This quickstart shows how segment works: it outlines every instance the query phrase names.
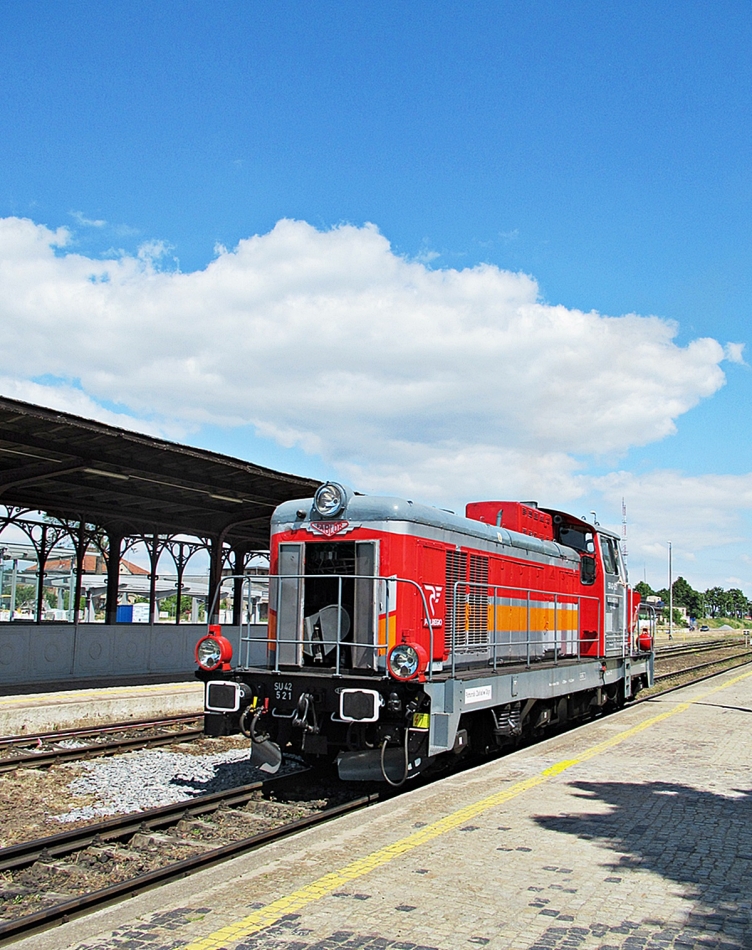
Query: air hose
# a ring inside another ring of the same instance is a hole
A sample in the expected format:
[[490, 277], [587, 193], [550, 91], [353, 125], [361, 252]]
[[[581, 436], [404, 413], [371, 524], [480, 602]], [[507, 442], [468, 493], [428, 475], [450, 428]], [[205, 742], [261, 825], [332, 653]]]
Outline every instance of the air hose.
[[409, 730], [406, 726], [405, 730], [404, 749], [404, 772], [402, 778], [398, 781], [393, 781], [387, 774], [385, 766], [385, 756], [388, 742], [388, 738], [384, 740], [381, 747], [380, 764], [382, 775], [385, 781], [391, 786], [397, 788], [402, 786], [406, 781], [408, 777], [409, 767]]
[[[256, 733], [256, 726], [260, 716], [266, 711], [262, 705], [255, 710], [249, 705], [240, 716], [239, 727], [242, 733], [254, 742], [263, 742], [269, 738], [269, 734], [258, 736]], [[249, 713], [254, 713], [249, 726], [248, 723], [248, 717]]]

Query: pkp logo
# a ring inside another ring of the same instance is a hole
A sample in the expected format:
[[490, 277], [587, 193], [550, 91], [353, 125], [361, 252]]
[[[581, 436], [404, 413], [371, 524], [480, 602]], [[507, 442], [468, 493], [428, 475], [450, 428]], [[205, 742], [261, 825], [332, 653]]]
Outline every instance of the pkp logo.
[[431, 585], [423, 584], [424, 587], [428, 595], [428, 601], [431, 614], [435, 614], [437, 608], [440, 600], [443, 589], [443, 586], [437, 585]]

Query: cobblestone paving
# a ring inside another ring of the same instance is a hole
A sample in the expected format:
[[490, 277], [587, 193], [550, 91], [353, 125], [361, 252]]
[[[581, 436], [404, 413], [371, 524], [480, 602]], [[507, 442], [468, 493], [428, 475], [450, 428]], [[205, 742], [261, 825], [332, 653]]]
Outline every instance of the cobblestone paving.
[[[490, 950], [752, 950], [752, 677], [740, 680], [738, 673], [623, 712], [476, 770], [413, 793], [233, 863], [232, 870], [204, 874], [158, 893], [180, 908], [162, 914], [133, 901], [129, 924], [106, 932], [72, 932], [73, 923], [55, 933], [19, 942], [18, 950], [178, 950], [206, 938], [205, 950], [456, 950], [486, 947]], [[357, 859], [402, 839], [440, 817], [507, 787], [512, 788], [563, 761], [567, 768], [467, 822], [395, 857], [337, 889], [330, 888], [255, 933], [219, 942], [211, 935]], [[692, 706], [631, 736], [609, 750], [578, 761], [588, 749], [670, 709], [691, 696], [700, 698]], [[735, 679], [733, 684], [711, 694], [713, 686]]]

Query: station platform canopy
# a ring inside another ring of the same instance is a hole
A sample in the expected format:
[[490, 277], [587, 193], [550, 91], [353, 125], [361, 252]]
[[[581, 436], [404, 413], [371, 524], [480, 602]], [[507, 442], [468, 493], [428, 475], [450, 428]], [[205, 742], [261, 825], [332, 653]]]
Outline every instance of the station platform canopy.
[[123, 537], [139, 534], [181, 534], [209, 538], [232, 547], [268, 547], [270, 516], [279, 502], [312, 495], [319, 481], [276, 471], [236, 458], [167, 441], [21, 401], [0, 397], [0, 504], [41, 511], [58, 518], [98, 524], [110, 534]]

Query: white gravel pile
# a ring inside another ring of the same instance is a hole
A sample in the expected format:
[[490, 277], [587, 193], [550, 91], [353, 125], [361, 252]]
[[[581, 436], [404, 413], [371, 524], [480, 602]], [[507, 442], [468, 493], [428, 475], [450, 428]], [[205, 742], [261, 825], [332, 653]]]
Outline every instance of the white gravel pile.
[[268, 777], [250, 765], [248, 748], [231, 750], [211, 755], [192, 755], [156, 749], [146, 749], [84, 763], [86, 773], [73, 781], [68, 787], [73, 794], [95, 794], [99, 799], [94, 803], [54, 817], [62, 823], [148, 809], [170, 804], [260, 780]]

